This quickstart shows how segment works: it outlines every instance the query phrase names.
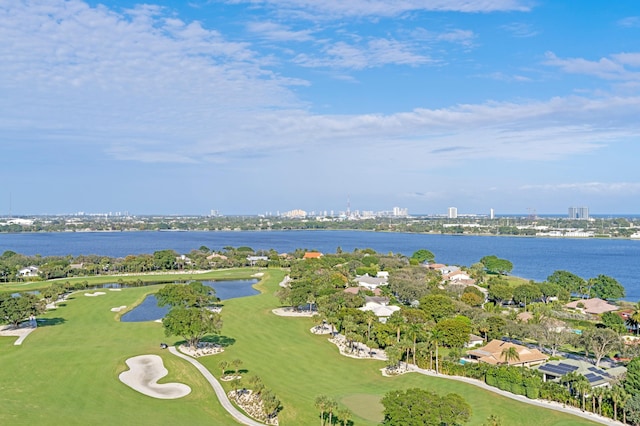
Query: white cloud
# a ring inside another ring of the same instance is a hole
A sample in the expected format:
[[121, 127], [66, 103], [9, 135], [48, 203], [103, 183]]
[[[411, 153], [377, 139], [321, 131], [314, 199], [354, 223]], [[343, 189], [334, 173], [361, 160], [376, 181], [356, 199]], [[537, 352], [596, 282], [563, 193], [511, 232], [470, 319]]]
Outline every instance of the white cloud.
[[473, 47], [476, 36], [473, 31], [470, 30], [456, 29], [440, 32], [431, 31], [423, 28], [418, 28], [413, 31], [411, 35], [415, 40], [426, 41], [431, 43], [438, 42], [442, 42], [458, 44], [467, 47]]
[[478, 75], [478, 77], [484, 78], [488, 78], [493, 80], [509, 82], [529, 82], [533, 81], [531, 78], [524, 76], [516, 74], [508, 74], [501, 72], [493, 72], [493, 73]]
[[621, 19], [617, 22], [619, 26], [629, 28], [640, 27], [640, 16], [632, 16]]
[[387, 17], [397, 16], [409, 12], [430, 11], [476, 13], [501, 12], [529, 12], [533, 6], [533, 1], [527, 0], [399, 0], [326, 0], [322, 1], [312, 0], [227, 0], [227, 3], [246, 3], [254, 5], [262, 5], [276, 8], [280, 11], [285, 10], [302, 10], [307, 12], [306, 16], [310, 19], [326, 16], [334, 18], [343, 17], [370, 17], [374, 16]]
[[[0, 133], [15, 140], [29, 140], [32, 144], [82, 147], [123, 160], [154, 162], [238, 163], [240, 159], [256, 160], [293, 153], [331, 156], [329, 160], [350, 168], [356, 160], [365, 162], [393, 158], [407, 170], [421, 170], [481, 159], [551, 160], [594, 150], [640, 133], [640, 97], [616, 96], [553, 98], [545, 101], [489, 102], [385, 114], [347, 115], [312, 115], [290, 88], [302, 82], [275, 75], [264, 66], [265, 60], [246, 43], [228, 42], [220, 33], [205, 29], [198, 22], [185, 23], [157, 8], [142, 7], [122, 15], [101, 6], [94, 9], [77, 0], [44, 0], [0, 5], [0, 111]], [[297, 57], [303, 65], [355, 69], [392, 64], [412, 65], [429, 63], [431, 58], [414, 52], [412, 46], [392, 39], [375, 39], [326, 45], [327, 59]], [[636, 56], [622, 53], [615, 63], [635, 63]]]
[[547, 192], [575, 192], [593, 195], [634, 195], [640, 193], [640, 182], [579, 182], [577, 183], [567, 183], [536, 185], [524, 185], [519, 189], [526, 190], [537, 190]]
[[252, 22], [247, 24], [247, 27], [249, 31], [271, 41], [292, 41], [301, 42], [313, 40], [313, 31], [307, 30], [294, 31], [285, 26], [284, 25], [272, 22]]
[[378, 38], [369, 40], [361, 45], [349, 44], [343, 41], [329, 44], [322, 49], [323, 56], [315, 56], [307, 54], [299, 54], [294, 58], [294, 62], [304, 67], [317, 67], [340, 68], [359, 70], [380, 67], [387, 65], [403, 65], [416, 66], [434, 62], [430, 57], [417, 53], [411, 44], [395, 40]]
[[564, 72], [574, 74], [580, 74], [589, 75], [608, 80], [636, 80], [640, 79], [640, 71], [629, 70], [626, 66], [635, 67], [640, 66], [640, 53], [624, 53], [611, 55], [611, 58], [602, 58], [597, 61], [592, 61], [582, 58], [560, 58], [551, 52], [547, 52], [545, 63], [546, 65], [558, 67]]
[[539, 34], [537, 30], [535, 30], [531, 24], [524, 23], [520, 22], [515, 22], [501, 26], [502, 29], [508, 32], [515, 37], [520, 38], [524, 38], [533, 37]]

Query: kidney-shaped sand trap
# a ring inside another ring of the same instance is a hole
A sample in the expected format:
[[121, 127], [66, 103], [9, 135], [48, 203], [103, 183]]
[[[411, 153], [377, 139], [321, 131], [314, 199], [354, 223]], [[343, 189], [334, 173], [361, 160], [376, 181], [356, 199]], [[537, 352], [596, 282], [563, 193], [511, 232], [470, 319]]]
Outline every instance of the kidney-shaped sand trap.
[[157, 381], [168, 374], [168, 370], [164, 367], [163, 362], [161, 357], [157, 355], [141, 355], [125, 360], [130, 369], [120, 374], [119, 379], [124, 383], [139, 392], [148, 396], [161, 399], [174, 399], [183, 397], [187, 395], [191, 392], [191, 388], [185, 384], [177, 383], [168, 383], [158, 384]]

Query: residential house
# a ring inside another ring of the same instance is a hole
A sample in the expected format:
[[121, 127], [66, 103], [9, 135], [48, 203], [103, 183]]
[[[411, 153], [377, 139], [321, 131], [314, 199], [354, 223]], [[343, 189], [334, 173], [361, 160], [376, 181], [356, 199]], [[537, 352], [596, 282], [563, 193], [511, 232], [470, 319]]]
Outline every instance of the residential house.
[[626, 367], [617, 367], [605, 370], [590, 363], [585, 361], [569, 359], [558, 361], [550, 361], [537, 367], [537, 368], [543, 375], [543, 381], [559, 381], [562, 376], [572, 372], [584, 376], [592, 387], [609, 387], [615, 382], [620, 379], [622, 375], [626, 373]]
[[[469, 361], [492, 364], [493, 365], [530, 366], [539, 364], [544, 362], [550, 357], [537, 349], [531, 348], [510, 342], [494, 339], [484, 346], [479, 348], [474, 349], [467, 352]], [[515, 359], [505, 360], [505, 352], [511, 347], [515, 348], [518, 355]]]
[[399, 306], [392, 305], [388, 305], [389, 298], [382, 298], [377, 297], [373, 298], [366, 298], [370, 300], [366, 302], [364, 306], [358, 309], [362, 311], [370, 311], [374, 313], [378, 318], [381, 323], [386, 323], [387, 319], [396, 311], [400, 310]]
[[373, 277], [367, 274], [360, 276], [356, 277], [353, 281], [359, 286], [366, 288], [373, 291], [375, 289], [379, 287], [388, 285], [388, 277], [383, 276], [381, 277], [377, 276]]
[[319, 252], [305, 252], [303, 259], [318, 259], [323, 256], [323, 254]]
[[484, 339], [481, 337], [473, 334], [469, 334], [469, 340], [465, 343], [464, 347], [467, 348], [471, 348], [484, 343]]
[[266, 261], [264, 262], [268, 261], [269, 258], [266, 256], [247, 256], [247, 261], [248, 261], [250, 266], [254, 266], [259, 262]]
[[564, 305], [565, 308], [576, 309], [582, 310], [585, 313], [595, 315], [599, 315], [606, 312], [610, 312], [617, 311], [619, 308], [616, 306], [611, 304], [604, 300], [597, 298], [593, 298], [589, 299], [583, 299], [571, 302]]
[[33, 277], [38, 276], [39, 268], [35, 266], [27, 266], [29, 267], [22, 268], [18, 270], [17, 277]]

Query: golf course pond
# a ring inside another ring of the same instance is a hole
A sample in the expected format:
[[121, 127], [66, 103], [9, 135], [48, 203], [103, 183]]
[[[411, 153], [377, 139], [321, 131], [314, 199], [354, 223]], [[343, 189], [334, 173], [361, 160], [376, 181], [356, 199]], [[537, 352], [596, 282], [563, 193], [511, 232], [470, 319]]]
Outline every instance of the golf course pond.
[[[215, 288], [216, 296], [222, 300], [250, 296], [259, 294], [259, 291], [252, 287], [259, 281], [256, 278], [249, 280], [210, 281], [201, 281], [204, 285]], [[167, 306], [162, 307], [158, 306], [155, 294], [149, 294], [143, 301], [143, 302], [130, 311], [124, 314], [121, 318], [121, 322], [143, 322], [160, 320], [168, 313], [169, 307]]]

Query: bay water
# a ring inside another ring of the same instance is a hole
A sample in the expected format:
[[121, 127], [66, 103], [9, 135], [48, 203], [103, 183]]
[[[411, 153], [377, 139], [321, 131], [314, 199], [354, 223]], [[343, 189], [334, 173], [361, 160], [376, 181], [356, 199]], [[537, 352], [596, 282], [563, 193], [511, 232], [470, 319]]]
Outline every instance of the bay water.
[[210, 231], [166, 232], [157, 231], [121, 232], [24, 233], [0, 234], [0, 253], [9, 250], [26, 255], [59, 256], [87, 254], [95, 254], [113, 257], [123, 257], [130, 254], [143, 254], [165, 249], [173, 249], [182, 255], [206, 245], [211, 250], [220, 250], [228, 246], [234, 247], [247, 246], [257, 250], [275, 249], [279, 252], [291, 252], [297, 249], [316, 250], [325, 253], [334, 253], [339, 249], [348, 252], [358, 249], [370, 248], [379, 253], [397, 253], [409, 256], [415, 251], [423, 248], [432, 251], [439, 263], [469, 266], [487, 255], [495, 255], [510, 261], [515, 265], [511, 274], [540, 282], [557, 270], [566, 270], [587, 279], [602, 274], [616, 278], [626, 289], [625, 300], [640, 301], [640, 240], [586, 238], [582, 239], [528, 237], [415, 234], [356, 231]]

